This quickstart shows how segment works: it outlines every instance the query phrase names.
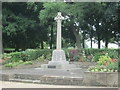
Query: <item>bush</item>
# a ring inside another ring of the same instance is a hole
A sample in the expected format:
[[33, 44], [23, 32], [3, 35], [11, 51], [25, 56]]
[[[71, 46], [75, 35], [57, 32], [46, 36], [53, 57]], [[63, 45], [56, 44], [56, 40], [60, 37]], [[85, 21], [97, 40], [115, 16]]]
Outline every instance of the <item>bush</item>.
[[26, 54], [28, 58], [27, 57], [28, 62], [30, 60], [35, 60], [40, 57], [43, 56], [44, 56], [45, 59], [49, 59], [51, 58], [47, 56], [50, 54], [53, 55], [51, 54], [53, 50], [47, 49], [34, 49], [36, 50], [32, 49], [34, 50], [27, 50], [23, 53]]
[[119, 58], [118, 51], [120, 49], [106, 49], [106, 51], [104, 50], [100, 50], [103, 52], [99, 52], [95, 54], [94, 55], [93, 61], [97, 62], [99, 60], [100, 56], [104, 56], [107, 52], [109, 56], [109, 57], [113, 59], [118, 59]]
[[28, 49], [28, 50], [20, 52], [14, 52], [7, 54], [3, 54], [1, 60], [2, 58], [2, 64], [10, 63], [19, 62], [21, 60], [25, 62], [26, 61], [36, 60], [38, 58], [42, 56], [44, 56], [44, 59], [46, 59], [50, 60], [52, 55], [51, 52], [52, 54], [52, 50], [50, 50], [42, 49], [44, 50], [38, 49], [33, 50], [35, 49]]
[[3, 65], [6, 67], [13, 67], [19, 65], [21, 63], [17, 62], [19, 63], [10, 63]]
[[13, 67], [15, 65], [13, 64], [6, 64], [3, 66], [8, 67]]
[[107, 52], [104, 56], [100, 56], [99, 61], [96, 63], [99, 63], [95, 66], [88, 69], [89, 71], [94, 72], [117, 72], [118, 70], [118, 60], [110, 58], [110, 57]]
[[2, 62], [3, 65], [7, 63], [11, 63], [18, 62], [21, 60], [21, 52], [12, 52], [14, 53], [4, 54], [1, 56]]
[[94, 57], [93, 56], [93, 61], [96, 62], [99, 60], [100, 56], [104, 55], [106, 53], [96, 53]]
[[84, 53], [84, 51], [77, 49], [69, 49], [65, 50], [67, 58], [68, 59], [70, 60], [68, 61], [77, 61], [81, 60], [81, 57], [85, 56]]
[[27, 65], [29, 64], [32, 65], [34, 63], [32, 61], [29, 61], [22, 63]]
[[[111, 59], [112, 58], [118, 59], [119, 58], [118, 51], [120, 51], [120, 49], [65, 49], [67, 59], [71, 60], [69, 61], [88, 61], [88, 62], [92, 61], [97, 62], [99, 59], [101, 55], [105, 55], [105, 53], [108, 53]], [[83, 59], [81, 60], [81, 56]]]

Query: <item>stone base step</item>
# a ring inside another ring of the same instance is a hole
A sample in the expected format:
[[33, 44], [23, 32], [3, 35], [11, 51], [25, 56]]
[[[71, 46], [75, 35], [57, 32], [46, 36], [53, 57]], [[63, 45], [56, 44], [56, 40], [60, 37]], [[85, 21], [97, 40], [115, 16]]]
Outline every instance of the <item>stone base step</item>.
[[79, 86], [83, 86], [82, 80], [78, 80], [74, 81], [70, 80], [60, 80], [62, 79], [56, 80], [44, 80], [46, 81], [42, 80], [33, 80], [19, 79], [9, 79], [9, 81], [18, 82], [32, 83], [43, 84], [57, 85], [72, 85]]
[[17, 82], [21, 82], [30, 83], [40, 83], [40, 80], [31, 80], [19, 79], [9, 79], [9, 81]]
[[5, 81], [10, 81], [19, 82], [33, 83], [44, 84], [59, 85], [75, 85], [82, 86], [83, 84], [83, 77], [75, 77], [61, 76], [50, 76], [42, 75], [44, 76], [36, 75], [29, 75], [19, 74], [16, 74], [12, 75], [4, 75], [2, 76], [5, 77], [5, 78], [5, 80], [4, 79], [4, 78], [2, 80]]

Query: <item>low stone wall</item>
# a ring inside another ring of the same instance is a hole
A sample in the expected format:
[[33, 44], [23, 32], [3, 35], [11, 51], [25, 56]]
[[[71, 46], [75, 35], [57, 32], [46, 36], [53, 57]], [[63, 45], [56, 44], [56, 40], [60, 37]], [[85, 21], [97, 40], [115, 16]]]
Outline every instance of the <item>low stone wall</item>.
[[44, 76], [40, 75], [36, 75], [22, 74], [13, 74], [15, 75], [10, 74], [12, 75], [2, 74], [2, 79], [0, 79], [0, 80], [5, 81], [21, 82], [34, 83], [40, 84], [44, 84], [59, 85], [73, 85], [77, 86], [75, 85], [79, 86], [83, 86], [83, 82], [82, 84], [83, 78], [81, 77], [71, 77], [65, 76], [67, 77], [63, 76], [50, 76], [42, 75]]
[[[5, 70], [18, 69], [32, 68], [40, 68], [42, 66], [40, 65], [47, 64], [48, 64], [48, 61], [44, 62], [46, 61], [41, 62], [33, 61], [35, 62], [31, 65], [26, 65], [22, 64], [11, 68], [12, 67], [6, 67], [2, 65], [0, 66], [0, 70]], [[95, 66], [97, 64], [94, 62], [70, 62], [70, 64], [74, 64], [75, 65], [79, 68], [86, 68], [86, 69], [90, 67], [91, 66]]]
[[116, 72], [93, 72], [85, 71], [84, 74], [84, 79], [83, 83], [88, 86], [111, 86], [115, 87], [118, 86], [118, 73]]
[[[116, 72], [91, 72], [86, 71], [83, 75], [80, 76], [82, 77], [79, 77], [75, 75], [74, 74], [70, 76], [66, 75], [65, 77], [65, 75], [61, 76], [55, 75], [49, 75], [39, 74], [35, 73], [37, 74], [30, 73], [26, 72], [28, 73], [20, 73], [22, 72], [17, 73], [9, 72], [7, 73], [3, 72], [5, 73], [0, 73], [0, 76], [3, 78], [0, 78], [0, 80], [7, 81], [23, 82], [37, 83], [41, 84], [45, 84], [60, 85], [71, 85], [86, 86], [103, 86], [118, 87], [118, 73]], [[78, 75], [81, 73], [76, 74]], [[74, 73], [73, 70], [72, 72]]]

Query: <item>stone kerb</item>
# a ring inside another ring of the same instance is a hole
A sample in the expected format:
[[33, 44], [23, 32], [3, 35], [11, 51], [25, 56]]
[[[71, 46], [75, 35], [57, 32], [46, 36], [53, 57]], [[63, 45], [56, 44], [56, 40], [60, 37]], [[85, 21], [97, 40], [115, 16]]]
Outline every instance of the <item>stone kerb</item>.
[[93, 72], [85, 71], [84, 74], [84, 78], [83, 76], [84, 80], [83, 83], [88, 86], [118, 86], [118, 73], [116, 72]]

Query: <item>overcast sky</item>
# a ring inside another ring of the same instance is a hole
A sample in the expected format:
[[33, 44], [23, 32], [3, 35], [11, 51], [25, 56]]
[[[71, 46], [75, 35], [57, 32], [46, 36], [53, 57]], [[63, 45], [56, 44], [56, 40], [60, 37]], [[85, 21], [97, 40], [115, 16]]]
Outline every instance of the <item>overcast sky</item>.
[[[110, 43], [108, 44], [108, 48], [118, 48], [118, 45]], [[93, 43], [93, 48], [98, 48], [98, 44], [97, 44], [93, 42], [92, 45]], [[105, 46], [105, 42], [104, 44], [101, 40], [101, 48], [104, 48]], [[90, 49], [90, 41], [86, 41], [86, 43]]]

